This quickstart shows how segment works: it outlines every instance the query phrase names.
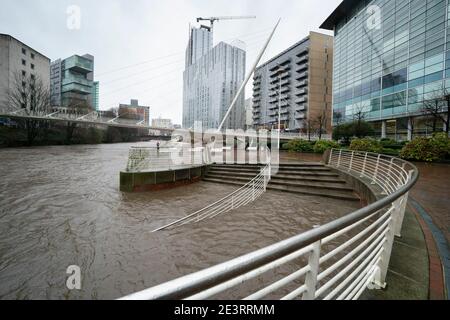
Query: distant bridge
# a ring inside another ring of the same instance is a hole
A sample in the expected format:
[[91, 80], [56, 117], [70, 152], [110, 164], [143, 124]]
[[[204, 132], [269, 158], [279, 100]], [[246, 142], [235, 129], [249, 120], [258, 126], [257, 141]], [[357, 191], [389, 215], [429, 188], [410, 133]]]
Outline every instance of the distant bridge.
[[[18, 119], [23, 119], [58, 122], [68, 122], [89, 125], [99, 125], [109, 127], [136, 129], [159, 131], [160, 135], [171, 135], [176, 129], [154, 127], [146, 125], [143, 121], [139, 121], [128, 119], [124, 119], [119, 116], [115, 117], [116, 118], [106, 116], [101, 112], [92, 112], [87, 114], [69, 113], [65, 113], [55, 110], [52, 112], [48, 113], [40, 111], [34, 112], [27, 112], [24, 108], [16, 111], [9, 111], [0, 109], [0, 118]], [[295, 139], [301, 139], [314, 141], [320, 139], [317, 134], [285, 133], [280, 133], [280, 141], [289, 141]], [[256, 138], [260, 136], [255, 132], [246, 132], [243, 134], [238, 135], [252, 138]], [[323, 140], [331, 140], [331, 135], [326, 134], [322, 134], [320, 138]]]

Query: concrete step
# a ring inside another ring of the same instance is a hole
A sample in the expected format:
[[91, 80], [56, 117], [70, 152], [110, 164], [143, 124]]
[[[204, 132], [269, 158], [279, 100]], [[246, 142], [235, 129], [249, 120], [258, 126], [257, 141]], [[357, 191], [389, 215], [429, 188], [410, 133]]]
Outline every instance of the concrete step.
[[[306, 174], [298, 174], [292, 175], [278, 174], [272, 177], [272, 180], [287, 181], [303, 181], [324, 182], [337, 183], [341, 184], [345, 184], [345, 181], [340, 179], [337, 174], [333, 175], [318, 175], [310, 174], [304, 173]], [[212, 169], [208, 172], [208, 176], [214, 176], [235, 177], [254, 178], [260, 171], [248, 172], [243, 172], [225, 171]]]
[[[295, 176], [325, 177], [338, 177], [339, 175], [331, 170], [324, 171], [322, 170], [319, 171], [315, 170], [308, 170], [288, 171], [280, 170], [278, 174], [280, 175], [297, 177]], [[256, 169], [237, 169], [227, 168], [215, 167], [211, 167], [209, 172], [219, 172], [229, 174], [231, 175], [239, 173], [248, 173], [256, 175], [259, 173], [262, 168]]]
[[[305, 166], [298, 167], [284, 166], [279, 166], [279, 171], [287, 171], [292, 172], [301, 171], [322, 172], [327, 172], [331, 171], [331, 169], [327, 167], [323, 166], [309, 166], [311, 167]], [[210, 167], [211, 169], [228, 170], [238, 171], [243, 170], [249, 170], [253, 171], [257, 170], [261, 170], [265, 166], [236, 166], [214, 165]]]
[[281, 185], [291, 187], [301, 187], [319, 189], [335, 190], [344, 191], [348, 191], [353, 192], [353, 189], [349, 187], [345, 184], [332, 182], [323, 182], [301, 181], [290, 181], [275, 179], [274, 179], [270, 181], [270, 185]]
[[[299, 194], [325, 197], [344, 200], [355, 201], [361, 201], [353, 192], [346, 191], [326, 190], [318, 190], [312, 189], [308, 187], [294, 187], [279, 185], [269, 185], [267, 189], [269, 190]], [[209, 177], [205, 177], [202, 181], [208, 182], [239, 186], [243, 186], [245, 183], [233, 180], [223, 180]]]
[[269, 185], [267, 189], [269, 190], [285, 192], [299, 194], [325, 197], [337, 199], [355, 201], [360, 201], [359, 197], [353, 192], [345, 191], [330, 190], [326, 190], [312, 189], [308, 187], [295, 187], [279, 185]]
[[[270, 185], [282, 185], [290, 187], [294, 187], [309, 188], [330, 190], [347, 191], [353, 192], [353, 190], [345, 185], [345, 183], [333, 182], [323, 182], [311, 181], [291, 180], [279, 179], [275, 178], [270, 181]], [[212, 174], [208, 173], [205, 178], [208, 178], [225, 181], [233, 181], [240, 182], [243, 184], [245, 184], [252, 180], [255, 177], [247, 176], [233, 176], [216, 174]]]

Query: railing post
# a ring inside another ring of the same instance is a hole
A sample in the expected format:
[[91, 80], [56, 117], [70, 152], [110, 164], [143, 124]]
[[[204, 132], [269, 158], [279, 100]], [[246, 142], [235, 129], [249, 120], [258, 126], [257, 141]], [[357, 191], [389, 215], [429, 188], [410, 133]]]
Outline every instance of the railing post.
[[338, 160], [337, 167], [340, 167], [341, 160], [342, 154], [342, 148], [339, 153], [339, 154]]
[[252, 200], [254, 201], [256, 197], [255, 196], [255, 180], [253, 180], [252, 187]]
[[352, 169], [354, 156], [355, 151], [352, 151], [351, 156], [350, 163], [348, 171], [349, 173]]
[[334, 149], [331, 149], [330, 154], [328, 161], [328, 165], [331, 165], [333, 155]]
[[[408, 192], [401, 198], [401, 202], [399, 204], [400, 207], [398, 209], [395, 230], [395, 236], [400, 237], [401, 237], [401, 232], [405, 214], [406, 210], [407, 203], [409, 198], [409, 192]], [[409, 180], [411, 180], [414, 173], [413, 169], [409, 173]]]
[[390, 261], [395, 235], [395, 228], [396, 226], [397, 214], [396, 202], [392, 203], [393, 208], [390, 214], [390, 221], [387, 227], [388, 229], [385, 236], [385, 240], [383, 246], [383, 250], [381, 254], [381, 258], [378, 266], [379, 266], [380, 271], [377, 277], [379, 279], [374, 279], [373, 282], [376, 288], [380, 289], [386, 287], [386, 278]]
[[306, 290], [302, 297], [302, 300], [313, 300], [317, 297], [315, 297], [317, 286], [317, 278], [319, 269], [319, 265], [321, 246], [321, 239], [312, 245], [312, 250], [309, 257], [308, 265], [310, 269], [306, 275], [305, 282]]
[[364, 177], [366, 168], [367, 161], [368, 155], [368, 154], [366, 151], [363, 163], [363, 166], [362, 171], [360, 176], [361, 178]]
[[376, 166], [374, 172], [372, 183], [372, 184], [376, 184], [376, 180], [378, 173], [380, 161], [381, 155], [378, 155], [377, 160]]

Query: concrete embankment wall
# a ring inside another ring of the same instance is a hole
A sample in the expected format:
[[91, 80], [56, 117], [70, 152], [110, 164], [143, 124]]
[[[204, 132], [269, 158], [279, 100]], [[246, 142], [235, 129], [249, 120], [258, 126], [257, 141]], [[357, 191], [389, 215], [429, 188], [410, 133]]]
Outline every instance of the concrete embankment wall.
[[198, 166], [200, 167], [178, 169], [155, 172], [120, 172], [120, 190], [123, 192], [140, 192], [160, 190], [164, 189], [171, 188], [196, 182], [202, 179], [203, 176], [207, 173], [208, 167], [206, 166]]

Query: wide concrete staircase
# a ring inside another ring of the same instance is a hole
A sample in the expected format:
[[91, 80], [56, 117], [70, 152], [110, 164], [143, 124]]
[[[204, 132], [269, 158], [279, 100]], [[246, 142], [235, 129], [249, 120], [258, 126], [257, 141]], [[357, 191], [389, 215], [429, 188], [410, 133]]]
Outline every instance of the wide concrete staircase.
[[[339, 177], [338, 173], [320, 163], [314, 163], [304, 162], [306, 163], [284, 164], [280, 164], [278, 173], [272, 177], [268, 190], [272, 190], [306, 195], [319, 196], [352, 201], [360, 201], [359, 197], [347, 183]], [[211, 166], [203, 180], [209, 182], [243, 186], [260, 173], [262, 166], [258, 165], [215, 165]]]

